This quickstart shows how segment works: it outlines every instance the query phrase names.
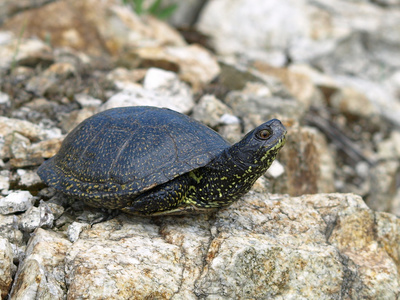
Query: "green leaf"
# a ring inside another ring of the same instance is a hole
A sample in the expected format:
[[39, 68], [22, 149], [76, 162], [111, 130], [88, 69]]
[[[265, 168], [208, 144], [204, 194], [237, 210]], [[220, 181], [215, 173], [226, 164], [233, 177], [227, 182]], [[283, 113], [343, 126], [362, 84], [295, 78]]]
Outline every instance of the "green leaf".
[[176, 4], [172, 4], [159, 11], [156, 16], [160, 19], [166, 19], [170, 17], [176, 10], [178, 7], [178, 5]]
[[162, 0], [157, 0], [149, 7], [148, 11], [149, 13], [154, 15], [156, 16], [160, 9], [160, 7]]
[[143, 6], [144, 0], [133, 0], [134, 5], [134, 9], [137, 14], [139, 15], [143, 14]]

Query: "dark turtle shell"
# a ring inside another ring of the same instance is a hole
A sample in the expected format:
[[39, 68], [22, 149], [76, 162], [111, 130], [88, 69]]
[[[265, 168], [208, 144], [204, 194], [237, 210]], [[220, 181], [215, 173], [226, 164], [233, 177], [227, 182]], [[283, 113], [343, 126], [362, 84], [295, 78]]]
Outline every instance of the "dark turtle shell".
[[48, 160], [39, 168], [38, 173], [45, 183], [66, 194], [82, 198], [118, 198], [136, 194], [171, 180], [180, 175], [207, 164], [224, 149], [230, 146], [221, 136], [206, 126], [184, 115], [168, 109], [149, 107], [126, 107], [111, 109], [97, 114], [79, 124], [64, 140], [60, 150], [55, 156]]

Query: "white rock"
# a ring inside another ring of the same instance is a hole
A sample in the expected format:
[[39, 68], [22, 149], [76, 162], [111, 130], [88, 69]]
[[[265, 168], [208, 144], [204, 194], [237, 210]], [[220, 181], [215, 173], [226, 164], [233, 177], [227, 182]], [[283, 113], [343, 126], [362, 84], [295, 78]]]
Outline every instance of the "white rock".
[[10, 171], [6, 170], [2, 170], [1, 172], [0, 170], [0, 191], [1, 193], [6, 192], [8, 191], [10, 184]]
[[0, 91], [0, 104], [6, 104], [10, 102], [10, 98], [9, 95]]
[[271, 0], [218, 0], [218, 1], [208, 1], [200, 16], [200, 19], [197, 25], [198, 29], [213, 38], [213, 43], [218, 52], [224, 54], [235, 53], [241, 53], [250, 51], [261, 50], [265, 53], [270, 49], [273, 51], [277, 49], [283, 50], [292, 39], [298, 36], [306, 35], [308, 30], [308, 25], [306, 16], [304, 13], [305, 0], [283, 0], [279, 1]]
[[162, 69], [154, 68], [150, 68], [146, 73], [146, 75], [144, 79], [143, 86], [145, 89], [152, 90], [161, 90], [159, 91], [165, 90], [172, 86], [179, 80], [177, 75], [174, 72], [166, 71]]
[[20, 178], [19, 183], [22, 186], [28, 188], [35, 185], [40, 183], [41, 181], [40, 177], [38, 176], [37, 172], [30, 170], [18, 169], [17, 172]]
[[270, 167], [267, 171], [268, 174], [275, 178], [276, 178], [282, 175], [284, 172], [285, 171], [283, 166], [279, 161], [275, 160], [274, 160]]
[[26, 191], [14, 191], [7, 196], [1, 199], [0, 204], [0, 214], [8, 214], [17, 212], [21, 212], [25, 211], [31, 207], [32, 207], [34, 199], [30, 192]]
[[83, 107], [97, 107], [101, 105], [102, 103], [102, 101], [91, 96], [90, 95], [81, 93], [82, 94], [76, 94], [75, 96], [75, 100]]
[[231, 114], [226, 113], [222, 115], [219, 120], [220, 120], [220, 123], [227, 125], [240, 124], [240, 119], [238, 117]]

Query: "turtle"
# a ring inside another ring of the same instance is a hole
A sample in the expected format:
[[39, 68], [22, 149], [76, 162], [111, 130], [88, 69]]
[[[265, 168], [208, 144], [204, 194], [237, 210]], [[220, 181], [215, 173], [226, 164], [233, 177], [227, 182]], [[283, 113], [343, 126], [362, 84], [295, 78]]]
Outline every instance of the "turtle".
[[245, 135], [241, 141], [232, 145], [212, 129], [188, 116], [169, 109], [146, 106], [134, 106], [114, 108], [100, 112], [83, 121], [66, 136], [57, 154], [43, 163], [37, 171], [43, 182], [68, 196], [82, 201], [89, 206], [120, 211], [136, 215], [148, 216], [172, 214], [198, 213], [216, 210], [229, 205], [248, 192], [254, 183], [270, 166], [279, 151], [285, 143], [286, 129], [279, 120], [274, 119], [262, 124]]

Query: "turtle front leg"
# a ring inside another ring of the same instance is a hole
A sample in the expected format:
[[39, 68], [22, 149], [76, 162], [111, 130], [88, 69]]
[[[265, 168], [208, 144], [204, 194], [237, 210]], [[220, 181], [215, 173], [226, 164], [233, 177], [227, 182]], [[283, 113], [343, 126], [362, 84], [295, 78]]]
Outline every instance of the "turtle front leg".
[[130, 214], [151, 216], [155, 215], [174, 214], [180, 214], [186, 212], [188, 205], [186, 205], [190, 179], [185, 175], [184, 175], [147, 191], [141, 194], [128, 203], [128, 206], [121, 209], [122, 211]]

